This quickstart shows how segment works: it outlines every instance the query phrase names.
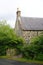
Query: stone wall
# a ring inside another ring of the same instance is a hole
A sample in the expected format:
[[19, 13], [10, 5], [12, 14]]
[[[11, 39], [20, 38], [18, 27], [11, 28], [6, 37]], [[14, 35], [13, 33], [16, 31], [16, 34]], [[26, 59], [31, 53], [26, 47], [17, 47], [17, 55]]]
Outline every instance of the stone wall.
[[36, 36], [42, 35], [43, 33], [43, 31], [22, 31], [22, 35], [24, 39], [28, 42], [30, 41], [30, 39]]
[[17, 35], [18, 36], [22, 36], [22, 32], [20, 24], [20, 23], [17, 19], [15, 26], [15, 32]]
[[42, 35], [43, 33], [43, 31], [38, 31], [38, 35]]
[[16, 51], [18, 51], [14, 48], [15, 49], [9, 49], [9, 47], [6, 51], [6, 55], [9, 56], [15, 56], [16, 55]]

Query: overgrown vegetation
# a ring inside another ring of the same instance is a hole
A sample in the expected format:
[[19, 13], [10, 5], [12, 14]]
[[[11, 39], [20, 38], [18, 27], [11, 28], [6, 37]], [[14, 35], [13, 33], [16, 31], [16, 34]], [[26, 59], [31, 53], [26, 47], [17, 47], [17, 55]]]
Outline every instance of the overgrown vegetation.
[[23, 52], [23, 57], [28, 58], [26, 59], [30, 59], [41, 60], [42, 62], [43, 58], [43, 35], [39, 35], [41, 36], [33, 37], [35, 38], [31, 39], [31, 43], [27, 45], [24, 47], [23, 46], [22, 54]]
[[9, 48], [16, 48], [18, 51], [19, 53], [19, 48], [21, 48], [23, 46], [24, 42], [24, 40], [20, 37], [16, 36], [15, 31], [14, 33], [14, 29], [13, 29], [8, 25], [4, 22], [5, 23], [1, 22], [3, 23], [0, 23], [0, 55], [6, 55], [6, 50]]
[[19, 54], [21, 54], [23, 58], [32, 59], [39, 60], [43, 61], [43, 35], [35, 37], [32, 39], [31, 40], [30, 44], [28, 43], [29, 44], [25, 44], [25, 42], [23, 38], [19, 37], [15, 34], [14, 29], [13, 29], [8, 25], [4, 22], [5, 23], [1, 22], [3, 23], [0, 23], [0, 56], [5, 55], [6, 55], [6, 50], [9, 49], [15, 49], [16, 47], [16, 52], [17, 56]]

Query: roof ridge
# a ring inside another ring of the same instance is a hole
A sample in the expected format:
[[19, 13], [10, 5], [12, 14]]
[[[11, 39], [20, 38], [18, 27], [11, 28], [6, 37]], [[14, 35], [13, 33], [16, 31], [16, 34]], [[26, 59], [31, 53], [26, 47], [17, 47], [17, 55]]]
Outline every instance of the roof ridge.
[[43, 19], [42, 17], [20, 17], [23, 18], [32, 18]]

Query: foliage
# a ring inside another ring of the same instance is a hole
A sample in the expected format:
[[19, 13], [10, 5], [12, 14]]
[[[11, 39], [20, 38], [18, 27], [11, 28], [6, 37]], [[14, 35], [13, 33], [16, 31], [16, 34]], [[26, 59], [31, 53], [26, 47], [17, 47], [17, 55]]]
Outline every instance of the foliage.
[[39, 60], [43, 60], [43, 35], [39, 36], [38, 36], [31, 39], [31, 43], [26, 45], [22, 48], [22, 52], [24, 58], [25, 57], [29, 59], [34, 59]]
[[35, 56], [36, 54], [35, 59], [38, 60], [43, 60], [43, 35], [39, 35], [41, 36], [38, 36], [32, 39], [31, 44], [33, 47], [32, 52], [34, 49], [35, 54], [36, 52]]
[[8, 25], [5, 23], [6, 21], [3, 23], [4, 22], [0, 23], [0, 55], [6, 55], [6, 51], [8, 48], [13, 49], [11, 48], [16, 48], [17, 55], [20, 54], [22, 54], [22, 58], [23, 57], [30, 59], [41, 60], [42, 62], [43, 58], [43, 35], [37, 36], [31, 39], [31, 42], [29, 44], [25, 44], [25, 40], [22, 38], [17, 36], [15, 33], [14, 29], [13, 29]]
[[23, 44], [24, 43], [23, 39], [17, 36], [16, 35], [14, 31], [14, 29], [12, 29], [9, 25], [1, 23], [0, 26], [0, 55], [2, 55], [6, 54], [5, 51], [9, 48], [16, 48], [19, 52], [19, 50]]
[[36, 49], [35, 53], [37, 50], [37, 53], [43, 53], [43, 35], [40, 36], [38, 36], [32, 39], [30, 44], [35, 48], [33, 49]]

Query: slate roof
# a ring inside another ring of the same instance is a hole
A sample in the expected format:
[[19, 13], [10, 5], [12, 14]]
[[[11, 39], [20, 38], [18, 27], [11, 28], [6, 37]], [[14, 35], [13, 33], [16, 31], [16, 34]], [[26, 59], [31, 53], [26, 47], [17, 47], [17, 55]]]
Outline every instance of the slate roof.
[[43, 30], [43, 18], [39, 18], [31, 17], [21, 17], [21, 22], [20, 22], [22, 30], [41, 30], [39, 31]]

